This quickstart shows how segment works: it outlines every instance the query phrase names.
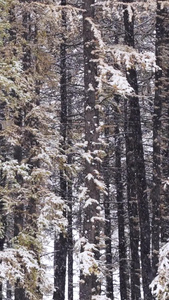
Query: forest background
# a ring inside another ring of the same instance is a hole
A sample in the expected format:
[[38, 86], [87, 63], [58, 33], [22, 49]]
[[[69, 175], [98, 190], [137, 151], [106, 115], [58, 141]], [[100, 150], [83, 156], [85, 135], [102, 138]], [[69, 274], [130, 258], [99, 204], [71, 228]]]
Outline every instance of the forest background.
[[[133, 1], [87, 0], [36, 1], [26, 0], [0, 0], [0, 300], [10, 299], [21, 300], [39, 299], [68, 300], [136, 300], [169, 299], [169, 247], [168, 243], [169, 233], [169, 57], [169, 2], [162, 0]], [[48, 268], [49, 260], [51, 266], [52, 282], [48, 277]]]

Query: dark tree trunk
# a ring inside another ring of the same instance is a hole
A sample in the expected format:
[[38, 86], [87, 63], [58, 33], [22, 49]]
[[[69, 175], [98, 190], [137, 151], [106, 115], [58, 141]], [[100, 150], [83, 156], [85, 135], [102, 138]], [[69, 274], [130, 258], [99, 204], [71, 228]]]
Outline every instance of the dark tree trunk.
[[128, 212], [129, 218], [130, 240], [130, 251], [131, 255], [130, 260], [130, 267], [131, 289], [131, 299], [139, 300], [141, 296], [140, 285], [140, 267], [139, 248], [138, 250], [139, 244], [139, 235], [140, 237], [139, 226], [138, 211], [136, 193], [136, 179], [135, 172], [134, 149], [134, 141], [132, 129], [133, 127], [131, 123], [130, 117], [131, 113], [128, 108], [129, 104], [125, 100], [125, 126], [126, 152], [126, 165], [127, 173], [126, 171], [127, 181], [127, 192]]
[[13, 299], [12, 298], [12, 286], [8, 280], [7, 282], [7, 288], [6, 292], [7, 300]]
[[[60, 46], [60, 91], [61, 101], [60, 124], [60, 129], [61, 141], [60, 145], [62, 154], [65, 155], [66, 146], [67, 130], [67, 80], [66, 73], [67, 75], [66, 68], [66, 46], [65, 35], [64, 31], [66, 30], [66, 13], [64, 7], [66, 4], [66, 0], [62, 0], [61, 5], [63, 6], [62, 11], [62, 30], [63, 28], [62, 42]], [[53, 296], [54, 300], [65, 300], [65, 292], [66, 272], [66, 268], [67, 246], [67, 237], [65, 233], [61, 232], [59, 235], [55, 237], [54, 248], [55, 253], [54, 258], [54, 288], [55, 290]], [[67, 200], [67, 180], [66, 180], [64, 167], [60, 171], [60, 194], [61, 198], [65, 201]]]
[[[5, 137], [4, 137], [2, 132], [3, 130], [3, 122], [5, 119], [5, 112], [4, 114], [6, 104], [3, 101], [0, 105], [0, 134], [1, 132], [0, 141], [0, 149], [1, 161], [5, 163], [7, 151], [6, 146]], [[1, 198], [0, 203], [0, 232], [1, 230], [0, 237], [0, 251], [3, 251], [6, 235], [6, 218], [4, 210], [4, 202]], [[3, 187], [5, 186], [5, 180], [2, 169], [1, 171], [0, 169], [0, 186]], [[1, 280], [0, 283], [0, 300], [4, 299], [3, 298], [2, 293], [3, 288]], [[0, 264], [1, 266], [1, 261]]]
[[[68, 244], [68, 298], [69, 300], [73, 300], [73, 193], [72, 189], [73, 179], [72, 174], [69, 173], [68, 176], [69, 177], [67, 185], [67, 197], [69, 209], [68, 214], [68, 230], [67, 234]], [[72, 118], [71, 120], [72, 112], [72, 103], [71, 99], [69, 99], [68, 106], [68, 126], [67, 133], [68, 145], [70, 153], [68, 155], [68, 163], [71, 167], [72, 161], [71, 147], [72, 145]]]
[[[90, 154], [92, 158], [90, 163], [87, 159], [86, 162], [85, 167], [86, 178], [85, 185], [87, 189], [86, 199], [86, 203], [84, 207], [83, 230], [83, 236], [84, 238], [81, 249], [82, 253], [84, 252], [86, 243], [94, 244], [97, 250], [91, 249], [94, 254], [94, 257], [97, 261], [99, 257], [99, 249], [98, 245], [99, 241], [99, 231], [100, 221], [98, 220], [99, 214], [97, 208], [99, 204], [99, 190], [96, 183], [99, 178], [99, 168], [95, 152], [98, 148], [98, 140], [99, 134], [97, 130], [98, 122], [98, 112], [95, 106], [96, 102], [96, 63], [93, 59], [97, 58], [94, 52], [95, 48], [95, 39], [90, 20], [93, 20], [94, 16], [94, 0], [87, 0], [83, 2], [84, 15], [83, 13], [83, 34], [84, 56], [84, 74], [85, 96], [85, 132], [86, 150], [86, 154]], [[86, 275], [81, 272], [80, 291], [80, 300], [91, 300], [93, 295], [100, 295], [100, 285], [97, 274], [97, 266], [93, 264], [91, 267], [90, 272]]]
[[[142, 277], [144, 297], [147, 300], [153, 299], [149, 288], [152, 278], [151, 272], [150, 255], [150, 231], [149, 210], [147, 194], [146, 190], [147, 190], [144, 158], [142, 136], [140, 114], [139, 100], [137, 96], [129, 97], [129, 104], [131, 113], [130, 118], [131, 128], [133, 133], [134, 149], [134, 159], [136, 178], [136, 186], [138, 206], [139, 220], [140, 227], [141, 247], [141, 255]], [[128, 46], [134, 47], [134, 12], [131, 20], [130, 21], [128, 10], [125, 10], [124, 13], [125, 37], [125, 41]], [[138, 93], [137, 75], [135, 69], [131, 67], [127, 72], [126, 76], [129, 83], [135, 92], [136, 96]]]
[[[59, 235], [55, 236], [54, 247], [54, 290], [53, 299], [56, 300], [64, 300], [65, 298], [65, 292], [66, 272], [66, 267], [67, 247], [67, 240], [66, 231], [65, 233], [61, 232]], [[60, 187], [61, 191], [60, 196], [61, 194], [62, 199], [66, 199], [67, 194], [66, 190], [67, 188], [67, 184], [65, 178], [61, 175], [64, 173], [60, 174]]]
[[20, 300], [21, 299], [28, 300], [26, 297], [25, 292], [25, 288], [24, 290], [21, 286], [20, 288], [20, 284], [19, 279], [16, 283], [15, 288], [15, 300]]
[[[113, 274], [112, 253], [112, 247], [111, 242], [112, 244], [112, 239], [111, 232], [112, 234], [111, 221], [111, 209], [110, 204], [111, 206], [110, 189], [110, 161], [109, 154], [110, 148], [108, 145], [106, 150], [105, 148], [106, 157], [105, 155], [103, 163], [102, 169], [103, 167], [103, 172], [104, 182], [106, 186], [106, 194], [104, 194], [104, 199], [105, 219], [105, 226], [104, 230], [105, 236], [106, 258], [106, 295], [109, 299], [113, 300], [114, 299], [113, 288]], [[109, 124], [110, 126], [109, 117], [109, 109], [106, 109], [105, 122], [105, 139], [107, 144], [109, 145]]]
[[[143, 149], [142, 140], [141, 126], [140, 115], [140, 111], [138, 99], [137, 97], [133, 97], [130, 99], [131, 111], [131, 123], [133, 127], [134, 146], [134, 150], [136, 170], [136, 185], [138, 205], [139, 219], [140, 226], [141, 246], [141, 254], [142, 276], [144, 296], [146, 300], [152, 299], [151, 293], [149, 287], [150, 282], [151, 284], [152, 277], [151, 273], [150, 254], [150, 230], [149, 211], [147, 195], [146, 190], [147, 189], [146, 184], [146, 179], [145, 170]], [[131, 85], [134, 81], [136, 83], [135, 78], [136, 80], [136, 72], [133, 70], [131, 70], [127, 73], [131, 75], [128, 79]]]
[[120, 121], [120, 116], [118, 111], [119, 110], [115, 111], [115, 170], [116, 192], [117, 207], [118, 223], [118, 227], [119, 247], [118, 245], [119, 251], [119, 263], [120, 285], [120, 290], [121, 300], [127, 300], [128, 298], [128, 294], [127, 289], [129, 284], [128, 281], [128, 274], [127, 253], [127, 249], [125, 233], [125, 214], [124, 201], [122, 175], [121, 154], [121, 139], [119, 127]]
[[[162, 108], [162, 112], [157, 113], [157, 118], [161, 116], [161, 134], [157, 138], [156, 145], [161, 144], [162, 167], [161, 172], [161, 176], [163, 180], [164, 184], [161, 190], [161, 198], [159, 203], [161, 210], [161, 240], [164, 244], [168, 241], [169, 237], [169, 193], [168, 183], [169, 173], [169, 111], [169, 106], [168, 102], [169, 96], [169, 63], [168, 59], [169, 53], [169, 9], [164, 5], [162, 9], [163, 2], [157, 1], [157, 6], [156, 29], [156, 56], [157, 64], [161, 69], [156, 72], [156, 89], [155, 100], [157, 103], [155, 107], [159, 105], [160, 109]], [[157, 163], [160, 164], [160, 162]], [[160, 185], [160, 179], [159, 182]]]
[[[161, 121], [162, 101], [165, 99], [162, 99], [163, 92], [162, 91], [163, 84], [162, 83], [162, 70], [160, 69], [155, 72], [155, 84], [156, 88], [155, 91], [154, 106], [153, 119], [153, 186], [151, 194], [152, 206], [152, 269], [153, 277], [155, 277], [157, 272], [158, 265], [159, 245], [160, 223], [160, 218], [161, 184], [161, 157], [160, 159], [161, 151]], [[156, 29], [156, 61], [160, 68], [162, 67], [161, 44], [163, 33], [163, 20], [161, 17], [161, 4], [157, 3]]]
[[53, 299], [56, 300], [64, 300], [65, 298], [65, 288], [66, 268], [66, 258], [67, 250], [67, 240], [62, 232], [59, 236], [55, 237], [54, 252], [55, 250], [54, 261], [55, 262], [54, 269], [54, 286], [55, 290], [53, 295]]

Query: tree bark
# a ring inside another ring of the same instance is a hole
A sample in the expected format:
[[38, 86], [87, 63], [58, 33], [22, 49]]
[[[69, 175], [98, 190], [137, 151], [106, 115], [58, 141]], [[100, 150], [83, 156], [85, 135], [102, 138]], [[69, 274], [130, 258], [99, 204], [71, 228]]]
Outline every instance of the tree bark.
[[[136, 178], [136, 186], [138, 206], [139, 220], [140, 227], [141, 249], [141, 255], [142, 277], [144, 297], [147, 300], [152, 299], [152, 296], [149, 287], [152, 279], [150, 259], [150, 229], [149, 210], [147, 194], [146, 190], [147, 190], [145, 169], [144, 156], [142, 138], [140, 114], [139, 100], [138, 96], [133, 96], [129, 98], [129, 104], [131, 113], [130, 117], [130, 121], [133, 134], [134, 150], [134, 159]], [[124, 14], [125, 36], [125, 41], [128, 46], [134, 47], [134, 10], [132, 11], [133, 15], [130, 21], [128, 10], [126, 5], [125, 8]], [[138, 95], [138, 87], [136, 70], [134, 68], [130, 68], [127, 72], [126, 76], [129, 83], [133, 89], [136, 95]]]
[[[161, 190], [161, 198], [159, 202], [161, 213], [161, 242], [166, 243], [169, 237], [169, 198], [168, 194], [169, 190], [168, 186], [169, 170], [168, 163], [169, 165], [169, 149], [168, 151], [169, 143], [169, 106], [168, 102], [169, 94], [169, 64], [168, 60], [169, 50], [169, 10], [167, 6], [162, 7], [163, 2], [157, 1], [157, 6], [156, 29], [156, 57], [157, 65], [161, 68], [156, 73], [156, 88], [155, 101], [158, 102], [154, 104], [155, 108], [159, 106], [162, 110], [156, 118], [160, 118], [161, 124], [161, 135], [159, 129], [159, 135], [156, 141], [157, 146], [161, 147], [161, 176], [164, 182], [164, 184]], [[160, 162], [158, 162], [159, 167], [160, 169]], [[161, 119], [160, 117], [161, 112]]]
[[125, 101], [125, 126], [124, 131], [125, 129], [126, 151], [126, 166], [127, 188], [127, 193], [128, 213], [129, 219], [130, 241], [130, 270], [131, 292], [131, 299], [139, 300], [141, 296], [140, 283], [140, 267], [139, 248], [138, 250], [139, 244], [139, 238], [140, 234], [139, 227], [138, 208], [137, 204], [136, 187], [135, 165], [134, 156], [134, 141], [131, 123], [130, 117], [131, 113], [128, 107], [129, 106], [127, 101]]
[[[4, 162], [5, 162], [7, 153], [6, 144], [5, 138], [2, 133], [3, 129], [3, 122], [5, 119], [5, 109], [6, 103], [2, 102], [1, 101], [0, 108], [0, 134], [1, 132], [0, 141], [0, 151], [1, 161]], [[4, 202], [1, 198], [0, 203], [0, 251], [3, 251], [4, 247], [5, 240], [6, 236], [6, 218], [4, 208]], [[0, 185], [1, 187], [5, 187], [5, 178], [2, 169], [0, 171]], [[3, 290], [3, 286], [1, 280], [0, 282], [0, 300], [4, 299], [3, 298], [2, 292]], [[0, 264], [1, 266], [1, 261]]]
[[[160, 212], [161, 190], [161, 118], [163, 97], [162, 86], [163, 88], [162, 77], [162, 69], [156, 70], [155, 77], [155, 85], [156, 89], [155, 90], [154, 106], [153, 119], [153, 186], [151, 194], [152, 206], [152, 269], [153, 277], [155, 277], [157, 272], [158, 265], [159, 245], [160, 223]], [[163, 19], [161, 15], [161, 7], [160, 9], [161, 4], [157, 3], [156, 29], [156, 61], [157, 65], [161, 68], [162, 66], [162, 61], [161, 50], [162, 44], [161, 44], [163, 33]]]
[[[84, 253], [86, 244], [91, 244], [91, 255], [94, 255], [96, 262], [99, 258], [99, 225], [100, 227], [99, 214], [97, 208], [99, 205], [99, 190], [95, 181], [99, 179], [99, 168], [95, 152], [98, 148], [98, 140], [99, 134], [97, 130], [98, 122], [98, 112], [95, 106], [96, 104], [96, 89], [97, 85], [96, 80], [97, 67], [95, 62], [96, 54], [94, 53], [95, 47], [95, 38], [90, 21], [93, 21], [94, 17], [94, 0], [87, 0], [82, 2], [84, 11], [83, 16], [83, 36], [84, 58], [84, 74], [85, 96], [85, 135], [86, 155], [91, 154], [91, 161], [86, 160], [85, 165], [85, 170], [86, 178], [85, 185], [87, 189], [86, 198], [86, 204], [84, 207], [83, 230], [83, 237], [84, 239], [81, 248], [82, 253]], [[81, 269], [80, 294], [80, 300], [91, 300], [93, 295], [100, 295], [100, 283], [98, 279], [97, 272], [99, 271], [96, 265], [92, 264], [91, 268], [86, 276]], [[92, 248], [94, 244], [96, 249]]]
[[[106, 258], [106, 295], [109, 299], [113, 300], [114, 299], [113, 286], [113, 268], [112, 247], [112, 237], [111, 232], [112, 234], [111, 219], [111, 209], [110, 204], [111, 206], [110, 193], [110, 161], [109, 154], [110, 148], [108, 145], [106, 150], [105, 148], [105, 151], [106, 154], [104, 158], [103, 165], [102, 167], [103, 171], [104, 182], [106, 186], [106, 194], [104, 194], [104, 199], [105, 219], [105, 226], [104, 230], [105, 236]], [[109, 118], [109, 110], [110, 109], [106, 108], [105, 121], [105, 132], [104, 130], [106, 143], [109, 145], [109, 127], [110, 123]]]
[[[72, 188], [73, 184], [73, 177], [70, 173], [66, 176], [68, 176], [67, 191], [67, 197], [69, 210], [68, 213], [68, 230], [67, 234], [68, 244], [68, 298], [69, 300], [73, 300], [73, 192]], [[71, 152], [72, 142], [72, 103], [71, 99], [69, 99], [68, 106], [68, 110], [67, 115], [68, 113], [68, 117], [67, 126], [68, 124], [67, 133], [68, 145], [70, 153], [68, 155], [68, 163], [71, 167], [72, 161], [72, 156]]]
[[[128, 280], [128, 274], [127, 253], [127, 249], [125, 233], [125, 214], [124, 201], [123, 188], [122, 175], [121, 154], [121, 139], [119, 127], [120, 121], [120, 116], [118, 110], [114, 112], [115, 114], [115, 171], [116, 193], [117, 208], [118, 222], [118, 233], [119, 243], [118, 247], [119, 251], [119, 263], [120, 285], [120, 290], [121, 300], [127, 300], [128, 298], [128, 293], [127, 289], [129, 285]], [[117, 105], [119, 105], [118, 100], [117, 98]]]
[[[60, 124], [60, 130], [61, 140], [60, 145], [62, 154], [65, 155], [66, 146], [67, 130], [67, 88], [66, 55], [66, 43], [65, 39], [66, 21], [66, 13], [64, 7], [66, 4], [66, 0], [62, 0], [61, 5], [63, 6], [62, 11], [62, 30], [63, 28], [62, 42], [60, 46], [60, 93], [61, 101]], [[65, 300], [65, 292], [66, 272], [66, 268], [67, 246], [67, 238], [66, 233], [61, 232], [59, 235], [55, 237], [54, 248], [55, 253], [54, 258], [54, 288], [55, 290], [53, 296], [54, 300]], [[66, 181], [64, 166], [63, 169], [60, 169], [60, 194], [61, 198], [65, 201], [67, 200], [67, 179]], [[70, 217], [69, 220], [70, 222]]]

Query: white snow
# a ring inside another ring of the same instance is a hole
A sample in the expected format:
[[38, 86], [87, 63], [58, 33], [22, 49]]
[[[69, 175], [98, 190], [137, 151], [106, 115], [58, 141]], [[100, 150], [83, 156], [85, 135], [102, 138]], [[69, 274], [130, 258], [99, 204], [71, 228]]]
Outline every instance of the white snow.
[[168, 242], [160, 249], [159, 258], [158, 274], [152, 282], [150, 286], [152, 293], [156, 299], [164, 300], [169, 299], [169, 242]]

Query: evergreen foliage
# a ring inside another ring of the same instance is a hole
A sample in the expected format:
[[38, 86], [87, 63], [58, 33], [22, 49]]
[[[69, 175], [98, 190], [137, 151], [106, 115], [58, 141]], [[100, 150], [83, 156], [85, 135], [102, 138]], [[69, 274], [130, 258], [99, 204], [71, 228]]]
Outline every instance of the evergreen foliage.
[[168, 185], [169, 164], [168, 157], [168, 135], [169, 45], [169, 5], [167, 1], [150, 1], [142, 2], [128, 1], [90, 0], [34, 1], [0, 0], [0, 299], [31, 300], [45, 299], [62, 300], [137, 300], [168, 299], [168, 243], [169, 232]]

